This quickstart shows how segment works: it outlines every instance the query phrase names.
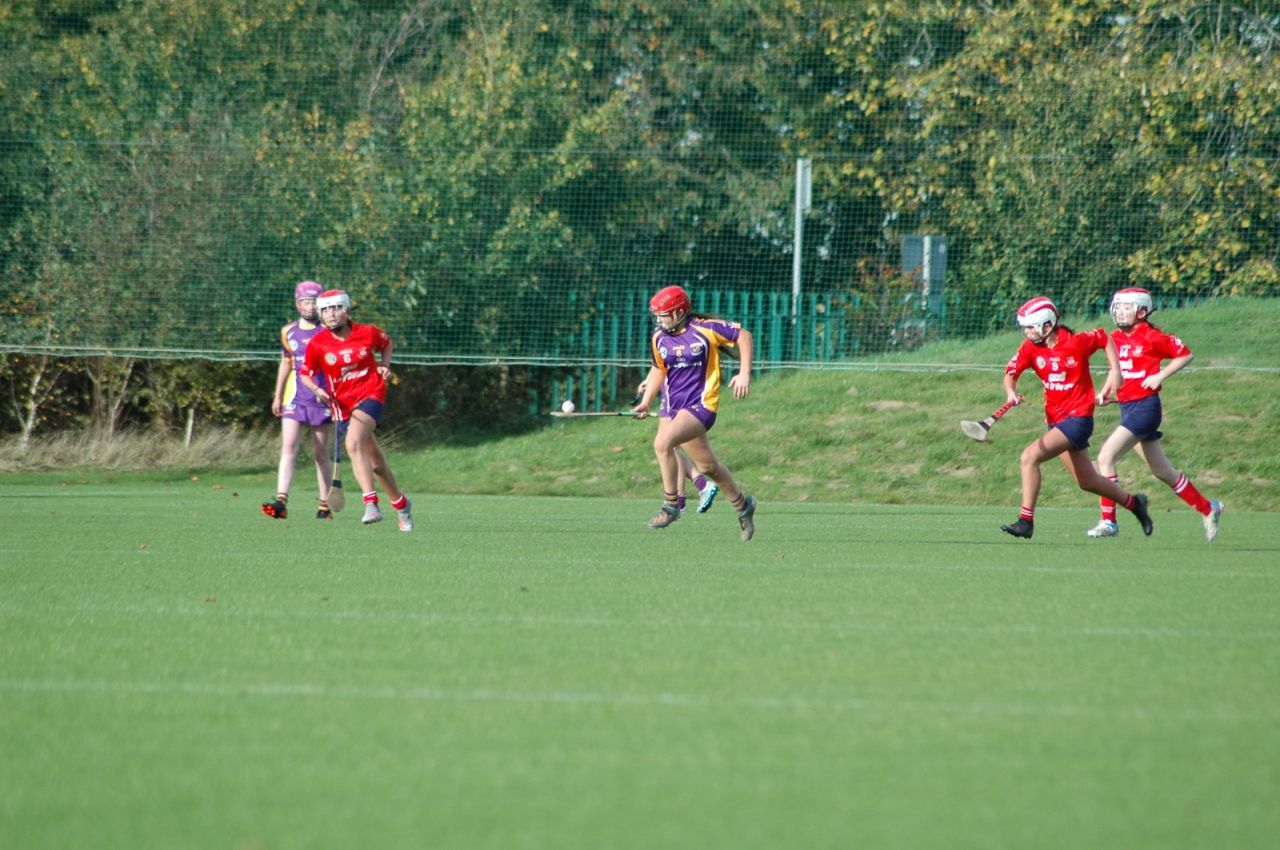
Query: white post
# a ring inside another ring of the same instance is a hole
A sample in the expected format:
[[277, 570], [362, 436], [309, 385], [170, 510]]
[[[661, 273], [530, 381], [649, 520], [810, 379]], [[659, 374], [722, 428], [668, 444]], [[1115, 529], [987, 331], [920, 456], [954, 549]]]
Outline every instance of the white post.
[[923, 280], [922, 293], [923, 308], [927, 310], [929, 297], [931, 293], [932, 265], [932, 236], [926, 234], [922, 240], [922, 255], [921, 272]]
[[811, 195], [812, 175], [811, 160], [807, 158], [797, 158], [796, 163], [793, 268], [791, 315], [794, 323], [798, 315], [799, 300], [801, 291], [803, 230], [803, 215], [811, 208]]

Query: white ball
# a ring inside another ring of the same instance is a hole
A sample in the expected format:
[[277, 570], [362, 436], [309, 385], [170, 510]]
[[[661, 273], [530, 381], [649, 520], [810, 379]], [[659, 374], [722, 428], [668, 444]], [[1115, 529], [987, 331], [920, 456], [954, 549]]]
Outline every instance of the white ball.
[[575, 406], [572, 400], [565, 400], [561, 406], [561, 410], [565, 413], [571, 413], [575, 411]]

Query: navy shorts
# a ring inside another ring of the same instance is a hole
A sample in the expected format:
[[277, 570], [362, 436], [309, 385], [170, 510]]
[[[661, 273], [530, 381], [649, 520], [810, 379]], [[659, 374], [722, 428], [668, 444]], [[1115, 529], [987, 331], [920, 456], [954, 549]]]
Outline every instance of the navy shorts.
[[1094, 417], [1088, 417], [1069, 417], [1051, 425], [1050, 429], [1055, 428], [1059, 430], [1066, 436], [1073, 447], [1078, 450], [1088, 449], [1090, 438], [1094, 429]]
[[[355, 405], [352, 412], [361, 411], [367, 414], [374, 422], [376, 427], [380, 424], [384, 411], [384, 403], [375, 399], [369, 398], [361, 401]], [[347, 422], [344, 422], [341, 429], [341, 433], [345, 434]]]
[[[717, 418], [717, 413], [709, 410], [700, 404], [694, 404], [689, 407], [680, 409], [683, 410], [688, 410], [698, 421], [702, 423], [706, 431], [710, 431], [714, 424]], [[670, 413], [667, 418], [673, 419], [679, 414], [680, 410], [675, 410]]]
[[1142, 441], [1158, 440], [1163, 436], [1159, 428], [1162, 422], [1162, 405], [1158, 393], [1135, 401], [1121, 403], [1121, 425], [1131, 432]]

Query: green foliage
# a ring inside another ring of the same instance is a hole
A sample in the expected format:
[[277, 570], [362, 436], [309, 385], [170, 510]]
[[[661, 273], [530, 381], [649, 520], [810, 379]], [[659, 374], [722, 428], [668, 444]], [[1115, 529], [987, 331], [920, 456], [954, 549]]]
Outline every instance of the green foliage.
[[982, 334], [1002, 305], [1040, 291], [1083, 306], [1121, 285], [1147, 285], [1162, 295], [1276, 294], [1280, 284], [1275, 244], [1280, 225], [1278, 15], [1273, 4], [1057, 1], [989, 4], [767, 0], [689, 4], [657, 0], [240, 3], [235, 0], [144, 0], [133, 2], [6, 3], [0, 13], [0, 273], [14, 345], [66, 353], [101, 350], [164, 357], [194, 348], [226, 354], [267, 351], [297, 279], [313, 278], [352, 290], [364, 319], [385, 325], [405, 351], [438, 360], [558, 358], [559, 332], [613, 311], [624, 294], [672, 282], [764, 292], [786, 291], [791, 269], [791, 160], [815, 159], [815, 197], [803, 248], [806, 291], [876, 300], [880, 268], [895, 266], [904, 233], [936, 233], [949, 237], [948, 288], [965, 306], [947, 318], [947, 333]]

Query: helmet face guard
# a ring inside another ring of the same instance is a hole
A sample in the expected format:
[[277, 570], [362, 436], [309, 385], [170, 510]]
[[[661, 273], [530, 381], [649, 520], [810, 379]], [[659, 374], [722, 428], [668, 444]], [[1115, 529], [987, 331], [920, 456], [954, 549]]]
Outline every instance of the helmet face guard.
[[[1119, 327], [1130, 327], [1141, 318], [1146, 318], [1138, 315], [1139, 311], [1146, 309], [1146, 316], [1150, 316], [1154, 309], [1153, 299], [1149, 291], [1139, 288], [1128, 288], [1117, 291], [1113, 296], [1109, 311]], [[1134, 308], [1133, 319], [1123, 324], [1118, 317], [1116, 308], [1120, 305], [1132, 305]]]
[[[1036, 297], [1023, 304], [1017, 312], [1017, 322], [1025, 332], [1034, 328], [1035, 336], [1027, 333], [1028, 338], [1035, 344], [1042, 344], [1052, 330], [1057, 327], [1059, 314], [1055, 304], [1046, 297]], [[1043, 328], [1046, 323], [1050, 325], [1049, 331], [1044, 331]]]
[[[690, 311], [691, 307], [691, 302], [687, 292], [679, 286], [668, 286], [659, 291], [650, 299], [649, 306], [650, 312], [654, 314], [658, 327], [667, 332], [672, 332], [679, 328]], [[664, 326], [660, 318], [666, 315], [672, 316], [673, 322], [670, 327]]]

